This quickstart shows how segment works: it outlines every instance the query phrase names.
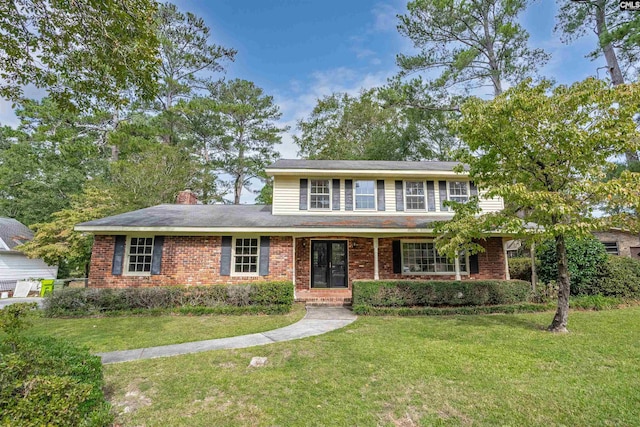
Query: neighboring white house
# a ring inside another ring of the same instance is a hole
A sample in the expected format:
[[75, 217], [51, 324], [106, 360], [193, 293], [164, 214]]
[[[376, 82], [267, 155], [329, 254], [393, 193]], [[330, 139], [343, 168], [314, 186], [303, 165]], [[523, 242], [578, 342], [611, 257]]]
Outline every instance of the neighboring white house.
[[16, 220], [11, 218], [0, 217], [0, 289], [5, 290], [12, 290], [15, 286], [16, 281], [32, 278], [39, 279], [55, 279], [57, 275], [58, 266], [49, 266], [41, 259], [30, 259], [25, 255], [19, 251], [15, 250], [15, 247], [28, 241], [33, 238], [33, 234], [29, 228]]

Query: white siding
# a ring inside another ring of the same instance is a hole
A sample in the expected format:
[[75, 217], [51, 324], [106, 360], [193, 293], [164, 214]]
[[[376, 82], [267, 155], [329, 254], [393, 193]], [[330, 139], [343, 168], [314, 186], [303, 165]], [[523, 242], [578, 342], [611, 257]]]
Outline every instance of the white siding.
[[49, 266], [40, 259], [30, 259], [24, 255], [19, 253], [4, 253], [0, 252], [0, 281], [9, 280], [21, 280], [30, 278], [45, 279], [55, 279], [57, 275], [57, 267]]
[[[351, 211], [345, 212], [344, 180], [349, 179], [357, 180], [356, 178], [335, 176], [341, 180], [340, 211], [323, 211], [299, 210], [299, 183], [301, 177], [291, 176], [274, 176], [273, 205], [273, 215], [294, 215], [298, 214], [309, 215], [406, 215], [406, 212], [396, 212], [395, 189], [395, 179], [389, 178], [385, 178], [385, 211]], [[482, 197], [483, 193], [480, 191], [480, 206], [484, 212], [493, 212], [503, 209], [503, 202], [501, 198], [486, 199]], [[411, 212], [411, 215], [438, 216], [444, 215], [440, 210], [440, 200], [438, 188], [438, 178], [427, 178], [435, 180], [435, 199], [437, 210], [434, 212]], [[357, 179], [369, 180], [376, 180], [376, 177], [358, 177]], [[311, 179], [315, 177], [310, 176], [305, 178]]]

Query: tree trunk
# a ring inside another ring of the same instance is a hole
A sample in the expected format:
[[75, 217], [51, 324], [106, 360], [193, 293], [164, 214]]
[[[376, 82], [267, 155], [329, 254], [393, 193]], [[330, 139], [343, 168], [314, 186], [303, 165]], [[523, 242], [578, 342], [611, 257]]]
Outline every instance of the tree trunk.
[[532, 290], [535, 294], [536, 291], [537, 285], [537, 274], [535, 262], [536, 262], [535, 249], [535, 243], [532, 242], [531, 245], [530, 249], [531, 269], [531, 278]]
[[241, 194], [243, 186], [243, 174], [241, 174], [237, 176], [234, 187], [234, 204], [240, 204]]
[[[606, 61], [612, 84], [616, 86], [624, 83], [624, 77], [621, 71], [614, 47], [610, 42], [606, 43], [602, 43], [602, 37], [607, 31], [607, 26], [605, 12], [606, 4], [606, 0], [601, 0], [595, 7], [596, 29], [596, 33], [599, 38], [599, 43]], [[639, 160], [638, 153], [637, 151], [627, 151], [625, 154], [626, 161], [628, 165]]]
[[567, 328], [568, 320], [569, 303], [570, 283], [566, 248], [564, 235], [560, 235], [556, 237], [556, 256], [558, 263], [558, 277], [557, 281], [558, 287], [558, 303], [557, 310], [551, 325], [547, 328], [550, 332], [568, 332]]

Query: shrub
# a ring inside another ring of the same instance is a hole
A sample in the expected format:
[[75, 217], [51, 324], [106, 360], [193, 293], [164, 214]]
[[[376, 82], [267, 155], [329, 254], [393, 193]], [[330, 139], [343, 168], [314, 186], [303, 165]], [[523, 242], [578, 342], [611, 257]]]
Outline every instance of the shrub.
[[[571, 295], [588, 294], [595, 294], [593, 287], [597, 285], [606, 274], [607, 255], [604, 246], [594, 238], [576, 239], [567, 237], [566, 244], [569, 270], [571, 285]], [[548, 240], [537, 247], [537, 256], [539, 261], [538, 276], [541, 281], [546, 283], [557, 280], [557, 267], [555, 241]]]
[[631, 298], [640, 299], [640, 261], [631, 258], [609, 255], [605, 267], [605, 276], [590, 288], [591, 292], [607, 296], [623, 298]]
[[531, 282], [532, 273], [531, 264], [531, 258], [509, 258], [508, 261], [509, 266], [510, 278], [516, 280], [522, 280], [526, 281]]
[[585, 310], [607, 310], [616, 308], [623, 302], [622, 299], [614, 297], [599, 295], [580, 295], [582, 296], [571, 297], [570, 304], [571, 307]]
[[444, 307], [376, 307], [368, 305], [353, 305], [353, 312], [358, 315], [401, 316], [427, 316], [450, 315], [465, 315], [488, 314], [500, 313], [504, 314], [523, 313], [528, 313], [546, 311], [553, 309], [553, 306], [538, 304], [522, 303], [520, 304], [485, 306]]
[[517, 280], [506, 281], [502, 280], [454, 281], [430, 281], [401, 280], [397, 281], [355, 281], [353, 287], [353, 306], [364, 305], [379, 307], [445, 306], [470, 306], [512, 304], [527, 301], [530, 294], [530, 284], [526, 282]]
[[86, 349], [80, 349], [50, 337], [30, 338], [21, 337], [14, 347], [4, 344], [0, 344], [0, 425], [40, 426], [44, 425], [109, 426], [113, 420], [109, 405], [105, 399], [102, 389], [103, 385], [102, 366], [99, 358], [90, 355]]
[[189, 287], [167, 287], [108, 289], [64, 289], [51, 294], [45, 298], [44, 309], [48, 317], [79, 316], [127, 312], [154, 314], [169, 310], [185, 313], [281, 313], [290, 311], [293, 301], [293, 286], [291, 282], [259, 282], [246, 285], [220, 285]]

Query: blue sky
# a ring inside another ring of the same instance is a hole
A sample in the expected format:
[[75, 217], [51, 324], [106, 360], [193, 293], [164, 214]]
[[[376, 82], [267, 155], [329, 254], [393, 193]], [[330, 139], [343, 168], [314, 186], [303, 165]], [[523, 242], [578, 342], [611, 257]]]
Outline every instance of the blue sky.
[[[253, 81], [276, 99], [283, 114], [282, 123], [292, 126], [280, 149], [283, 157], [296, 157], [296, 147], [291, 143], [296, 121], [309, 113], [318, 98], [336, 91], [356, 93], [361, 89], [381, 85], [398, 71], [395, 62], [395, 54], [411, 52], [411, 42], [396, 31], [397, 15], [405, 13], [407, 1], [393, 0], [382, 1], [376, 0], [219, 0], [204, 2], [181, 0], [178, 5], [203, 17], [212, 30], [212, 38], [215, 42], [238, 50], [236, 61], [227, 65], [226, 78], [241, 78]], [[532, 4], [521, 18], [521, 23], [531, 33], [530, 46], [543, 48], [552, 55], [550, 62], [541, 70], [542, 75], [553, 78], [560, 83], [570, 83], [597, 74], [597, 68], [604, 64], [603, 60], [592, 62], [584, 57], [595, 45], [595, 36], [586, 37], [568, 46], [561, 43], [558, 35], [553, 33], [557, 3], [550, 0], [541, 0]]]
[[[397, 33], [397, 14], [405, 14], [406, 0], [223, 0], [201, 1], [178, 0], [177, 4], [183, 10], [193, 12], [202, 17], [211, 28], [211, 41], [238, 50], [236, 61], [227, 65], [226, 78], [241, 78], [253, 81], [275, 98], [283, 113], [282, 124], [292, 126], [279, 150], [284, 158], [295, 157], [297, 151], [291, 140], [296, 121], [310, 113], [318, 98], [337, 91], [355, 94], [361, 89], [381, 85], [398, 71], [395, 62], [395, 54], [411, 52], [411, 42]], [[592, 62], [584, 58], [596, 43], [594, 36], [586, 37], [568, 46], [561, 43], [553, 28], [555, 24], [556, 2], [551, 0], [538, 0], [521, 16], [521, 23], [531, 33], [530, 46], [543, 48], [553, 56], [550, 61], [541, 71], [542, 75], [553, 78], [560, 83], [569, 83], [597, 75], [597, 68], [604, 65], [604, 59]], [[15, 125], [16, 121], [9, 103], [0, 100], [0, 124]], [[605, 71], [599, 70], [601, 78]]]

